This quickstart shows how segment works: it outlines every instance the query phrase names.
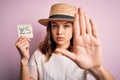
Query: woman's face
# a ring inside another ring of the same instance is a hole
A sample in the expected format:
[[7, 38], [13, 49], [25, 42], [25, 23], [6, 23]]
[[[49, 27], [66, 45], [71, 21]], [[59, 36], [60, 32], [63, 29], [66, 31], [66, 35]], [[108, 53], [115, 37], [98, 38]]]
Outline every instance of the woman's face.
[[52, 37], [54, 41], [55, 41], [57, 45], [56, 44], [57, 47], [67, 49], [69, 47], [71, 38], [72, 38], [73, 29], [72, 25], [73, 26], [72, 22], [64, 21], [60, 20], [62, 21], [58, 20], [56, 21], [51, 21], [51, 27]]

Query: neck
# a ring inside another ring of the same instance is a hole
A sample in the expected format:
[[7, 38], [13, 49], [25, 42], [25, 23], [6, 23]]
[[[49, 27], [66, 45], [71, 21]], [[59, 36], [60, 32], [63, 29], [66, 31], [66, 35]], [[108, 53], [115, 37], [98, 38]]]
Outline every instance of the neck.
[[67, 45], [57, 45], [57, 48], [68, 49], [68, 47], [71, 45], [69, 44]]

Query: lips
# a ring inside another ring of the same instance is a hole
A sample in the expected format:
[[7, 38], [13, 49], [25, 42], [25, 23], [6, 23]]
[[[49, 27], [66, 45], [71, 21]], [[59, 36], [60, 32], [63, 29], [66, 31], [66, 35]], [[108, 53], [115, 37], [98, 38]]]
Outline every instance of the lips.
[[62, 41], [66, 38], [62, 37], [57, 37], [57, 38], [58, 41]]

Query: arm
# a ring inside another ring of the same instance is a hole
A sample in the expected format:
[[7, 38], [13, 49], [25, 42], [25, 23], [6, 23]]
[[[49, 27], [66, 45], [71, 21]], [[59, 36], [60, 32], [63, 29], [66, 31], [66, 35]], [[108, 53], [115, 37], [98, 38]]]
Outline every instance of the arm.
[[74, 18], [73, 35], [73, 52], [70, 52], [64, 49], [56, 49], [56, 52], [60, 53], [64, 55], [74, 61], [80, 68], [90, 71], [96, 79], [101, 80], [114, 80], [113, 76], [106, 70], [104, 69], [106, 68], [101, 67], [102, 65], [102, 53], [101, 44], [95, 28], [95, 26], [92, 20], [88, 18], [86, 14], [83, 10], [84, 9], [79, 8], [77, 15], [76, 13]]
[[111, 73], [106, 70], [103, 66], [102, 66], [98, 68], [94, 68], [89, 70], [97, 80], [115, 80]]
[[101, 67], [92, 69], [89, 70], [97, 80], [115, 80], [113, 76], [112, 77], [112, 73], [111, 75], [102, 65]]
[[21, 64], [20, 75], [20, 80], [32, 80], [34, 79], [30, 79], [29, 74], [28, 61], [29, 60], [21, 60]]
[[16, 44], [15, 44], [21, 56], [21, 59], [20, 66], [21, 64], [20, 68], [21, 66], [20, 73], [20, 80], [33, 80], [33, 79], [29, 77], [29, 70], [28, 66], [29, 54], [29, 43], [30, 39], [27, 38], [22, 36], [23, 37], [21, 37], [17, 40]]

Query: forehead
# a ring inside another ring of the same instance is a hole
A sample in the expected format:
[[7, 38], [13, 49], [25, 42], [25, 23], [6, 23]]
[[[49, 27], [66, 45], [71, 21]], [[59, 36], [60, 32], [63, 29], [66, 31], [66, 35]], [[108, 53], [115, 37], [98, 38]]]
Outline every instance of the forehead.
[[68, 24], [66, 23], [71, 24], [74, 22], [62, 20], [55, 20], [50, 22], [53, 24]]

